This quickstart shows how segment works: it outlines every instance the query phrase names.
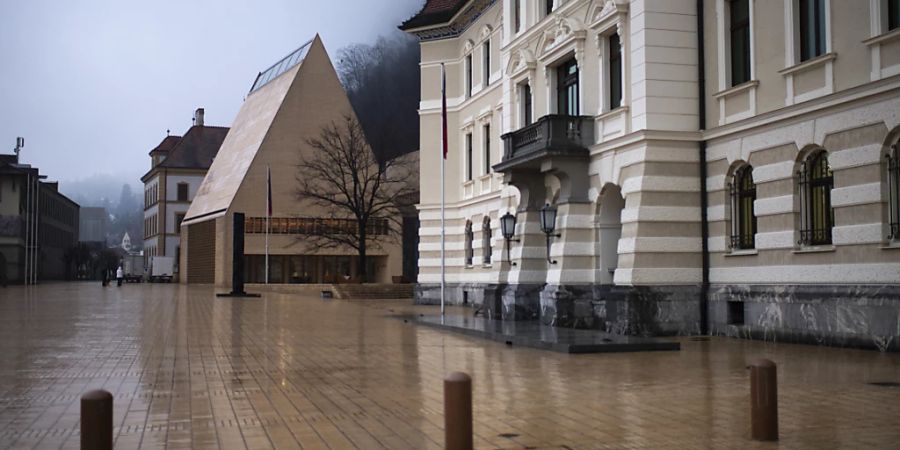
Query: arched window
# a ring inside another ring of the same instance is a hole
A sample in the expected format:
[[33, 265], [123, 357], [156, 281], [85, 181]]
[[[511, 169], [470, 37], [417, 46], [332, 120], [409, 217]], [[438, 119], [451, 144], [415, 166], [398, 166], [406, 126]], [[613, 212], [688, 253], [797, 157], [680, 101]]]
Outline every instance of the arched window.
[[731, 226], [731, 249], [750, 249], [755, 248], [755, 235], [757, 231], [757, 220], [754, 209], [754, 202], [756, 198], [756, 188], [753, 178], [753, 168], [749, 165], [744, 165], [735, 171], [730, 187], [732, 215]]
[[482, 248], [483, 264], [491, 264], [492, 258], [492, 231], [490, 217], [486, 216], [484, 219], [482, 229]]
[[799, 181], [801, 208], [801, 218], [800, 245], [827, 245], [832, 243], [832, 229], [834, 225], [834, 214], [831, 205], [831, 191], [833, 187], [833, 175], [827, 159], [827, 152], [820, 150], [810, 155], [802, 164], [798, 175]]
[[898, 144], [894, 143], [891, 147], [891, 151], [887, 156], [887, 171], [889, 206], [889, 231], [888, 240], [900, 240], [900, 149], [898, 149]]
[[473, 263], [473, 245], [474, 235], [472, 223], [471, 221], [467, 220], [465, 227], [465, 265], [470, 267]]

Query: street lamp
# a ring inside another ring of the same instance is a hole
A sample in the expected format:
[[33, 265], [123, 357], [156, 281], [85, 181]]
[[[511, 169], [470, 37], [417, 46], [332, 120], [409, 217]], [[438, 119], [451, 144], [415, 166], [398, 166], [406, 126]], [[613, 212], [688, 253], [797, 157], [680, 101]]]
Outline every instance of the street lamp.
[[540, 212], [540, 229], [546, 234], [547, 257], [548, 263], [556, 265], [557, 261], [550, 259], [550, 253], [551, 237], [561, 237], [560, 233], [554, 233], [557, 214], [557, 208], [546, 203]]
[[500, 218], [501, 232], [506, 242], [507, 260], [513, 266], [517, 265], [516, 263], [511, 261], [510, 254], [510, 249], [511, 247], [510, 242], [519, 242], [519, 239], [513, 239], [517, 219], [515, 215], [508, 212]]

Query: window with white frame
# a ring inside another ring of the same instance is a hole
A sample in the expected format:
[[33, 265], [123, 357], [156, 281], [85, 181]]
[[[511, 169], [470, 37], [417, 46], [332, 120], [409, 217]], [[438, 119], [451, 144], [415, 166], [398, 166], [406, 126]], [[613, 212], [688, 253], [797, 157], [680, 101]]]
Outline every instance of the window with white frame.
[[554, 1], [556, 0], [544, 0], [544, 14], [545, 16], [549, 16], [552, 12], [554, 8]]
[[609, 103], [608, 107], [611, 111], [621, 106], [622, 102], [622, 89], [623, 85], [622, 74], [622, 58], [620, 37], [618, 33], [614, 33], [608, 37], [607, 41], [608, 67], [608, 76], [609, 84], [608, 95]]
[[731, 86], [735, 86], [751, 80], [751, 39], [750, 0], [729, 0], [728, 5], [730, 57], [730, 64]]
[[465, 134], [465, 153], [466, 157], [465, 180], [467, 181], [471, 181], [473, 177], [473, 137], [471, 132]]
[[523, 0], [512, 0], [513, 6], [513, 28], [515, 33], [519, 33], [521, 30], [521, 26], [522, 18], [521, 20], [522, 10], [522, 6], [521, 4]]
[[832, 171], [829, 164], [827, 152], [822, 148], [811, 153], [802, 163], [797, 175], [800, 195], [801, 219], [800, 239], [799, 244], [803, 246], [828, 245], [832, 244], [832, 230], [834, 226], [834, 213], [831, 203], [831, 192], [834, 184]]
[[827, 52], [826, 29], [828, 25], [826, 19], [826, 0], [798, 0], [798, 16], [797, 20], [799, 45], [799, 63], [822, 55]]
[[469, 220], [467, 220], [465, 225], [464, 236], [464, 256], [465, 260], [464, 264], [467, 266], [472, 266], [474, 257], [473, 243], [474, 239], [474, 235], [472, 222]]
[[522, 127], [530, 125], [533, 121], [533, 117], [532, 112], [533, 108], [532, 93], [530, 83], [526, 82], [519, 85], [518, 91], [519, 89], [520, 119], [520, 126]]
[[483, 137], [484, 159], [483, 157], [484, 164], [483, 173], [486, 175], [491, 173], [491, 128], [490, 124], [485, 124], [483, 127]]
[[887, 192], [889, 203], [889, 209], [888, 222], [889, 230], [887, 238], [891, 241], [900, 241], [900, 151], [896, 142], [891, 147], [886, 159], [887, 179], [888, 183]]
[[176, 197], [177, 201], [189, 201], [189, 187], [188, 183], [177, 183], [177, 193]]
[[466, 98], [471, 97], [472, 93], [473, 86], [472, 71], [473, 71], [472, 64], [472, 54], [470, 53], [465, 56], [465, 86]]
[[887, 27], [888, 31], [896, 29], [900, 26], [900, 0], [887, 0], [887, 11], [888, 15], [887, 22]]
[[490, 84], [491, 66], [491, 46], [490, 37], [482, 44], [482, 55], [483, 73], [483, 86], [486, 87]]
[[754, 203], [756, 199], [756, 186], [753, 180], [753, 167], [747, 163], [736, 170], [729, 185], [729, 189], [731, 200], [731, 228], [730, 247], [734, 250], [755, 249], [755, 235], [757, 231], [757, 220], [754, 209]]
[[491, 264], [492, 258], [492, 234], [491, 221], [489, 215], [484, 217], [482, 229], [482, 260], [483, 264]]
[[578, 116], [580, 114], [579, 97], [579, 70], [577, 62], [575, 58], [571, 58], [556, 67], [556, 92], [557, 108], [556, 113], [560, 115]]

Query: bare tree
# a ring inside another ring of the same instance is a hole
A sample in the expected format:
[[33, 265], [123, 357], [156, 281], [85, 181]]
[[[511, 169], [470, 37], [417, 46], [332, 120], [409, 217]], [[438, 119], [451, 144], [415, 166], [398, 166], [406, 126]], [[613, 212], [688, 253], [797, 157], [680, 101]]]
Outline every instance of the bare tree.
[[[306, 140], [308, 150], [301, 153], [296, 179], [298, 184], [296, 195], [298, 199], [321, 210], [328, 219], [336, 219], [304, 237], [303, 241], [317, 249], [349, 248], [356, 251], [358, 258], [358, 274], [363, 281], [369, 281], [366, 259], [368, 249], [396, 240], [400, 233], [399, 199], [408, 199], [415, 193], [417, 184], [413, 182], [416, 167], [403, 157], [379, 160], [369, 145], [362, 127], [356, 118], [345, 116], [340, 120], [324, 127], [317, 136]], [[340, 226], [349, 222], [356, 226]]]

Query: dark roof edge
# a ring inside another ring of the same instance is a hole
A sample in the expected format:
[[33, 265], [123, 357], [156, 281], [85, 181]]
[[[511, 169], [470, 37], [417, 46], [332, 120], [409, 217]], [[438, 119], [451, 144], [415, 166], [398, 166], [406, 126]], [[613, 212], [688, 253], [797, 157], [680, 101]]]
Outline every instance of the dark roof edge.
[[441, 24], [449, 22], [470, 0], [458, 0], [456, 5], [448, 9], [430, 13], [423, 13], [428, 5], [427, 0], [422, 8], [417, 14], [403, 22], [398, 28], [401, 30], [406, 31], [411, 29], [424, 27]]
[[[57, 183], [57, 189], [53, 189], [48, 187], [45, 188], [51, 193], [56, 195], [67, 201], [76, 207], [81, 208], [81, 206], [76, 202], [61, 192], [58, 188], [59, 182], [58, 181], [54, 182], [49, 182], [50, 183]], [[48, 182], [43, 182], [42, 180], [41, 184], [47, 185]]]

